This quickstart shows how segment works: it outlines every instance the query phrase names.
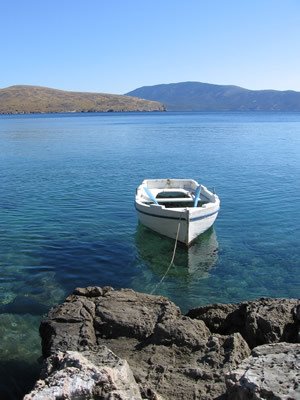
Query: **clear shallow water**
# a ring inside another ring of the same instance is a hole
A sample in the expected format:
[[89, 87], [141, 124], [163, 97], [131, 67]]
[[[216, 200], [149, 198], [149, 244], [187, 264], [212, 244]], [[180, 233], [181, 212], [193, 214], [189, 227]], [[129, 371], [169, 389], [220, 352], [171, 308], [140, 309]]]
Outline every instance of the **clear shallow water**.
[[163, 276], [172, 256], [174, 241], [161, 238], [137, 224], [133, 201], [136, 186], [146, 177], [191, 177], [216, 190], [221, 199], [221, 211], [214, 228], [202, 235], [190, 249], [178, 248], [174, 265], [155, 293], [167, 296], [185, 311], [198, 305], [216, 302], [233, 302], [265, 296], [278, 297], [299, 297], [300, 232], [300, 114], [260, 113], [141, 113], [127, 114], [56, 115], [0, 117], [0, 352], [0, 398], [20, 398], [29, 389], [39, 370], [37, 359], [41, 353], [37, 328], [41, 317], [51, 306], [58, 303], [77, 286], [107, 285], [151, 292]]

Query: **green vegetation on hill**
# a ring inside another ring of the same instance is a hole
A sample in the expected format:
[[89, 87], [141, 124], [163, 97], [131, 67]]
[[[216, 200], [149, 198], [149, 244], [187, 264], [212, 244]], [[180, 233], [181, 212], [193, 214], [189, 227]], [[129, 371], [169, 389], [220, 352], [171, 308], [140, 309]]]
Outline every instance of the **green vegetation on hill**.
[[137, 98], [121, 95], [94, 93], [71, 92], [43, 87], [19, 85], [10, 87], [4, 89], [0, 89], [0, 114], [54, 113], [81, 112], [107, 112], [112, 111], [116, 112], [127, 111], [164, 111], [164, 106], [158, 102], [154, 101], [144, 100]]
[[172, 111], [300, 111], [300, 92], [290, 91], [262, 90], [249, 90], [236, 86], [218, 85], [196, 82], [180, 82], [182, 83], [165, 84], [143, 87], [130, 91], [127, 95], [160, 102], [164, 104], [167, 110]]

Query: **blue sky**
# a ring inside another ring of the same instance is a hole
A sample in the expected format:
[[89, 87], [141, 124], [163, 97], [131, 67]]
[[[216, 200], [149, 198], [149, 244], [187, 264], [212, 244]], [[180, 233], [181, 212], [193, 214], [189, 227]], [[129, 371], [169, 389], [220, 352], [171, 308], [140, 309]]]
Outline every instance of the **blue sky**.
[[138, 87], [163, 83], [194, 81], [222, 84], [233, 84], [251, 89], [300, 90], [300, 0], [295, 0], [80, 0], [0, 0], [0, 31], [1, 43], [0, 88], [18, 84], [37, 85], [69, 90], [115, 93], [123, 94]]

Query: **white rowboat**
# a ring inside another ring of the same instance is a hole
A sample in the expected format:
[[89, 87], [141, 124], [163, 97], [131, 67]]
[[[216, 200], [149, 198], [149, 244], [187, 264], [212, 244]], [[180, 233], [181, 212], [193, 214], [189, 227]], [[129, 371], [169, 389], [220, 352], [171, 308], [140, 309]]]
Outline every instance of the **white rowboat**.
[[136, 191], [135, 204], [139, 221], [145, 226], [160, 234], [171, 238], [176, 239], [178, 231], [178, 241], [189, 246], [199, 235], [211, 227], [216, 219], [220, 208], [220, 201], [217, 195], [208, 190], [205, 186], [199, 184], [195, 180], [187, 179], [151, 179], [143, 181]]

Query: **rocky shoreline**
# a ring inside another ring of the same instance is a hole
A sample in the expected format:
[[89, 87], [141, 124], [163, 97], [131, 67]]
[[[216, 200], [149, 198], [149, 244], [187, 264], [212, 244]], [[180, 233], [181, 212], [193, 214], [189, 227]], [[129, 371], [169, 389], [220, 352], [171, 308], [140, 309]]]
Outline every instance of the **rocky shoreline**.
[[300, 375], [299, 371], [300, 341], [300, 305], [297, 299], [263, 299], [235, 304], [218, 304], [196, 308], [183, 315], [175, 304], [164, 297], [138, 293], [129, 289], [115, 290], [110, 287], [77, 288], [62, 304], [52, 309], [41, 323], [40, 330], [44, 360], [41, 375], [32, 392], [25, 396], [24, 400], [55, 399], [155, 399], [159, 400], [180, 399], [234, 399], [300, 399]]

